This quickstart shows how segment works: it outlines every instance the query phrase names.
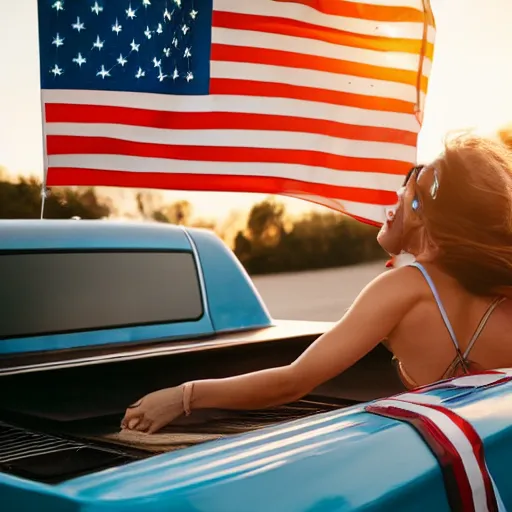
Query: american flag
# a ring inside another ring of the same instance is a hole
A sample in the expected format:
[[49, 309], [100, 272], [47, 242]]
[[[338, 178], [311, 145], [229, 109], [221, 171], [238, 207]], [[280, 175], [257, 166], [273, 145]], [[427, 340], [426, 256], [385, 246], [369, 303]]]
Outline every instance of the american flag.
[[38, 0], [42, 100], [43, 104], [47, 186], [84, 185], [283, 194], [310, 200], [377, 224], [384, 220], [384, 207], [396, 203], [396, 192], [410, 166], [416, 161], [416, 144], [432, 60], [435, 26], [428, 0], [293, 0]]

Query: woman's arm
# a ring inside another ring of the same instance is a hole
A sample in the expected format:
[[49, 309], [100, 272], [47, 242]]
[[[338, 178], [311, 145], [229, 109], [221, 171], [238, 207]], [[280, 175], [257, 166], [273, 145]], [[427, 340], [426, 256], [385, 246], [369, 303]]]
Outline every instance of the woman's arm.
[[344, 316], [332, 329], [321, 336], [291, 365], [246, 374], [230, 378], [198, 381], [195, 382], [191, 404], [191, 408], [256, 409], [286, 403], [297, 399], [311, 392], [314, 388], [344, 371], [363, 357], [391, 333], [405, 315], [412, 309], [419, 297], [418, 287], [413, 285], [418, 273], [413, 269], [403, 268], [381, 274], [364, 289]]
[[[343, 317], [332, 329], [321, 336], [293, 363], [286, 366], [249, 373], [229, 378], [194, 381], [190, 401], [190, 409], [214, 408], [227, 409], [260, 409], [293, 401], [307, 394], [317, 386], [344, 371], [364, 356], [392, 332], [402, 319], [414, 306], [420, 296], [420, 289], [417, 285], [418, 273], [413, 269], [405, 267], [382, 274], [365, 287], [351, 307]], [[145, 431], [154, 432], [183, 413], [188, 404], [183, 404], [183, 387], [158, 391], [146, 396], [136, 405], [128, 409], [123, 420], [123, 426]]]

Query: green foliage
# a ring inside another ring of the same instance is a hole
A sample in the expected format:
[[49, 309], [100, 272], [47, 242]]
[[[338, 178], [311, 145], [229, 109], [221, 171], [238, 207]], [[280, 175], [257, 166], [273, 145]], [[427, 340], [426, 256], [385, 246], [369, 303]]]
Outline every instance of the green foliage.
[[[272, 197], [253, 206], [248, 217], [245, 229], [237, 233], [233, 240], [234, 252], [250, 274], [273, 273], [343, 266], [386, 257], [376, 241], [377, 229], [336, 213], [313, 213], [293, 221], [287, 218], [284, 206]], [[76, 216], [85, 219], [96, 219], [110, 216], [114, 209], [109, 199], [98, 198], [93, 188], [52, 188], [45, 205], [45, 218], [69, 218]], [[2, 175], [0, 167], [0, 218], [39, 218], [41, 205], [41, 183], [34, 178], [9, 181], [7, 175]], [[193, 207], [188, 201], [179, 201], [166, 205], [160, 196], [148, 191], [136, 193], [137, 210], [143, 218], [161, 222], [214, 229], [218, 227], [212, 222], [192, 219]], [[237, 232], [234, 223], [232, 235]]]
[[[53, 188], [50, 194], [46, 199], [44, 218], [68, 219], [75, 216], [85, 219], [96, 219], [106, 217], [111, 213], [111, 207], [107, 202], [99, 200], [92, 188], [87, 188], [78, 190]], [[0, 181], [0, 218], [15, 218], [20, 219], [39, 218], [41, 209], [41, 183], [33, 178], [28, 179], [20, 179], [16, 182], [10, 181]]]
[[254, 206], [250, 212], [246, 230], [237, 234], [234, 244], [234, 252], [250, 274], [256, 274], [324, 268], [348, 265], [384, 258], [385, 254], [376, 241], [377, 229], [336, 213], [313, 213], [289, 224], [285, 220], [284, 207], [272, 199], [268, 199]]

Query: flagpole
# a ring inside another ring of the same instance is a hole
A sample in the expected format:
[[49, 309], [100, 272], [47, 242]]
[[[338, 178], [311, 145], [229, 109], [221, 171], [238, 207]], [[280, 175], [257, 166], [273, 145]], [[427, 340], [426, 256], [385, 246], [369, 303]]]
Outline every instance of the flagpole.
[[[48, 165], [47, 146], [45, 129], [46, 121], [45, 110], [43, 98], [41, 66], [41, 57], [39, 56], [40, 92], [40, 107], [41, 111], [42, 133], [43, 166], [43, 174], [41, 186], [41, 202], [40, 219], [44, 219], [44, 212], [46, 200], [49, 192], [47, 189], [47, 179]], [[39, 44], [39, 27], [40, 15], [38, 11], [37, 38]]]

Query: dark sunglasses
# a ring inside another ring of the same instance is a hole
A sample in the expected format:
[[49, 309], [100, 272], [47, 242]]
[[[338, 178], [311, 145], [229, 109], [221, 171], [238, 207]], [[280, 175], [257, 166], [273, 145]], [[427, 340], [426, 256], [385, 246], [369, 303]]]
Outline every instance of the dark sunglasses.
[[414, 176], [416, 180], [420, 172], [424, 169], [425, 165], [424, 166], [423, 164], [412, 167], [407, 174], [404, 181], [403, 186], [404, 187], [407, 185], [413, 175]]

